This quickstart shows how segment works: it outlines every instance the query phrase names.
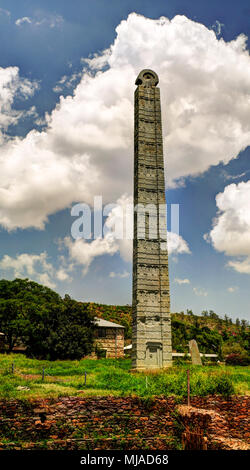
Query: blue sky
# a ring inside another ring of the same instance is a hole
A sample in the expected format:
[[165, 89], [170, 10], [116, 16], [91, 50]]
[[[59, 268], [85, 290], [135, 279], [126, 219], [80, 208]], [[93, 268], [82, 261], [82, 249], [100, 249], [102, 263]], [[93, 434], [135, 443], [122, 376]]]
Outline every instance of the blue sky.
[[180, 235], [178, 239], [169, 239], [170, 257], [171, 308], [173, 312], [192, 308], [197, 315], [204, 309], [211, 309], [222, 315], [226, 314], [234, 318], [249, 318], [250, 244], [250, 164], [249, 91], [250, 87], [249, 30], [250, 9], [247, 1], [149, 1], [77, 0], [73, 2], [37, 0], [28, 1], [0, 0], [0, 39], [1, 43], [0, 76], [0, 168], [2, 179], [0, 187], [0, 277], [12, 278], [17, 274], [49, 285], [63, 295], [67, 293], [80, 300], [117, 304], [130, 304], [132, 284], [130, 254], [131, 244], [106, 241], [76, 243], [71, 236], [71, 207], [80, 201], [92, 205], [94, 195], [102, 195], [104, 204], [129, 201], [132, 193], [133, 133], [133, 105], [134, 77], [145, 67], [154, 68], [160, 79], [168, 204], [180, 204]]

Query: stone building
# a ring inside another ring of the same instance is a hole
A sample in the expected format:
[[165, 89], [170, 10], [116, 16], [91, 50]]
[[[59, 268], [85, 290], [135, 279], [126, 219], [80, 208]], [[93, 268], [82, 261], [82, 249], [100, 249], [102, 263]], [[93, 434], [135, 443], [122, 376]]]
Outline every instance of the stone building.
[[111, 358], [119, 358], [124, 357], [124, 327], [118, 324], [96, 317], [95, 319], [95, 323], [97, 327], [95, 331], [95, 343], [98, 347], [98, 349], [102, 351], [104, 357]]
[[132, 369], [149, 369], [170, 367], [172, 363], [171, 330], [167, 240], [165, 186], [161, 115], [160, 91], [157, 85], [159, 81], [156, 73], [151, 70], [146, 69], [141, 71], [136, 81], [134, 116], [134, 227], [133, 254], [133, 326], [132, 349]]
[[[102, 357], [113, 358], [119, 358], [124, 357], [124, 327], [118, 324], [96, 317], [94, 318], [96, 327], [94, 331], [95, 338], [94, 343], [94, 350], [90, 357], [96, 359], [97, 355], [95, 352], [95, 345], [97, 345]], [[5, 335], [0, 332], [0, 351], [4, 351], [6, 346], [5, 341]], [[13, 348], [13, 352], [25, 353], [26, 349], [22, 344], [19, 344]]]

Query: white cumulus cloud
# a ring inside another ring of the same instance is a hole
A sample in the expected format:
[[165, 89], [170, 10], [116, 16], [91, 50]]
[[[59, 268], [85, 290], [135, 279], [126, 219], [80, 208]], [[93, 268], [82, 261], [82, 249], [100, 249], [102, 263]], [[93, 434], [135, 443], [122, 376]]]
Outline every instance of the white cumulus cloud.
[[84, 276], [88, 271], [90, 265], [95, 258], [106, 254], [111, 255], [115, 254], [118, 250], [118, 246], [115, 242], [112, 236], [108, 235], [103, 238], [97, 238], [91, 242], [87, 242], [83, 239], [80, 239], [73, 241], [67, 236], [64, 240], [65, 246], [68, 248], [70, 260], [75, 265], [79, 265], [83, 266], [82, 273]]
[[[171, 21], [163, 17], [158, 20], [149, 19], [132, 13], [117, 26], [115, 42], [102, 53], [86, 60], [81, 80], [75, 88], [73, 96], [61, 97], [56, 107], [46, 119], [47, 125], [41, 133], [33, 129], [25, 138], [17, 138], [4, 143], [0, 151], [1, 190], [0, 197], [0, 223], [8, 230], [31, 227], [43, 229], [49, 215], [69, 206], [75, 201], [91, 203], [95, 194], [102, 194], [105, 202], [117, 201], [123, 194], [132, 194], [133, 142], [133, 105], [134, 81], [140, 70], [147, 67], [154, 69], [160, 77], [164, 144], [167, 157], [167, 178], [170, 185], [179, 184], [185, 177], [202, 173], [211, 166], [222, 162], [226, 164], [250, 143], [249, 104], [250, 60], [246, 45], [246, 37], [241, 35], [229, 43], [217, 38], [215, 33], [204, 26], [183, 16], [176, 16]], [[51, 22], [51, 26], [63, 23], [59, 17]]]
[[193, 292], [194, 290], [195, 295], [200, 296], [205, 296], [205, 298], [208, 294], [208, 292], [203, 288], [197, 287], [193, 287]]
[[173, 232], [168, 231], [167, 236], [167, 242], [168, 250], [169, 254], [182, 254], [187, 253], [185, 254], [190, 254], [191, 252], [187, 243], [183, 238], [182, 236]]
[[186, 278], [185, 279], [175, 278], [174, 281], [175, 282], [180, 285], [185, 284], [190, 284], [190, 280]]
[[27, 277], [33, 280], [46, 285], [51, 288], [55, 288], [55, 284], [52, 279], [54, 269], [52, 264], [48, 262], [48, 257], [46, 251], [38, 255], [23, 253], [14, 257], [6, 255], [0, 260], [0, 270], [6, 274], [10, 274], [16, 278], [25, 278]]
[[[35, 109], [34, 107], [27, 111], [18, 111], [13, 108], [14, 100], [17, 98], [25, 100], [32, 96], [38, 87], [38, 83], [34, 81], [33, 82], [25, 78], [20, 77], [18, 67], [8, 67], [6, 68], [0, 67], [0, 144], [3, 144], [4, 140], [4, 131], [11, 125], [16, 124], [19, 119], [28, 114], [35, 114]], [[3, 145], [0, 149], [0, 168], [2, 173], [3, 165], [5, 158], [3, 152]]]
[[10, 11], [2, 8], [0, 8], [0, 15], [5, 15], [9, 17], [11, 16], [11, 15]]
[[241, 182], [237, 184], [233, 183], [225, 187], [222, 193], [217, 194], [216, 198], [216, 202], [218, 209], [218, 214], [213, 224], [213, 227], [209, 234], [205, 234], [205, 239], [211, 242], [216, 251], [224, 252], [226, 256], [236, 257], [228, 262], [228, 266], [241, 273], [250, 274], [250, 180], [246, 182]]
[[231, 286], [229, 287], [228, 287], [227, 291], [231, 293], [233, 293], [237, 291], [238, 289], [238, 287], [236, 286]]
[[[104, 215], [107, 216], [105, 222], [103, 232], [103, 238], [101, 235], [91, 241], [87, 241], [83, 238], [79, 238], [73, 241], [69, 236], [59, 243], [61, 249], [65, 246], [68, 251], [70, 263], [83, 266], [83, 274], [86, 274], [92, 262], [96, 257], [108, 254], [112, 255], [119, 252], [121, 258], [126, 262], [132, 262], [133, 244], [133, 208], [131, 196], [123, 195], [116, 204], [108, 205], [103, 208]], [[167, 232], [167, 241], [168, 253], [176, 255], [185, 253], [189, 254], [191, 253], [187, 242], [178, 234], [171, 232]], [[125, 276], [111, 272], [109, 277], [125, 277]]]
[[58, 280], [64, 282], [62, 281], [67, 281], [71, 282], [72, 280], [72, 279], [69, 275], [67, 271], [63, 268], [61, 266], [61, 269], [60, 267], [56, 273], [56, 277]]
[[109, 275], [110, 278], [125, 278], [129, 277], [130, 272], [129, 274], [129, 272], [124, 270], [124, 271], [120, 273], [114, 272], [110, 272]]
[[21, 26], [25, 24], [34, 25], [32, 26], [38, 27], [43, 26], [53, 28], [60, 27], [64, 22], [64, 18], [60, 15], [53, 15], [53, 14], [48, 16], [42, 17], [38, 16], [37, 18], [33, 18], [25, 16], [17, 19], [15, 22], [16, 25], [20, 27]]
[[20, 26], [25, 23], [31, 24], [32, 22], [31, 18], [26, 16], [25, 17], [19, 18], [15, 21], [15, 24], [18, 26]]

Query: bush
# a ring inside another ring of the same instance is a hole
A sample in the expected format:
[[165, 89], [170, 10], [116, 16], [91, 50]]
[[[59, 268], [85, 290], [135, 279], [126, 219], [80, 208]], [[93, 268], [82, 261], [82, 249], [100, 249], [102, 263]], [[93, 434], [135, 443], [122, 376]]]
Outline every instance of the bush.
[[95, 346], [95, 353], [98, 359], [105, 358], [106, 358], [106, 350], [99, 347], [97, 343]]
[[233, 394], [234, 392], [234, 388], [232, 380], [227, 374], [222, 374], [217, 377], [216, 389], [216, 393], [220, 394], [227, 397]]
[[[122, 391], [125, 393], [136, 393], [140, 396], [147, 396], [160, 395], [171, 396], [171, 395], [187, 397], [187, 375], [186, 370], [181, 367], [164, 372], [160, 372], [153, 374], [131, 374], [127, 371], [122, 371], [111, 366], [109, 370], [101, 373], [96, 378], [95, 387], [101, 389]], [[228, 396], [235, 392], [231, 376], [227, 373], [219, 371], [213, 371], [209, 372], [199, 368], [190, 368], [190, 388], [191, 396], [221, 395]]]
[[175, 366], [178, 365], [183, 365], [192, 364], [192, 361], [190, 357], [186, 352], [185, 355], [182, 357], [175, 357], [173, 358], [173, 362]]
[[223, 345], [222, 348], [222, 353], [225, 358], [230, 355], [233, 354], [246, 354], [246, 351], [239, 342], [226, 341]]
[[227, 365], [233, 365], [248, 366], [250, 363], [250, 359], [248, 355], [247, 354], [233, 353], [227, 356], [225, 361]]

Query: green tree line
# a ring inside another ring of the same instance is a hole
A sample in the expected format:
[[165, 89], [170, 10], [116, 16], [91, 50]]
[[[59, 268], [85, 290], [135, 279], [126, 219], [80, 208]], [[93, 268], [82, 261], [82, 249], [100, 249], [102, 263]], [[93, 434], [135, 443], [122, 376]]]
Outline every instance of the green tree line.
[[63, 299], [55, 292], [49, 288], [28, 280], [29, 279], [15, 279], [14, 281], [0, 280], [0, 331], [5, 335], [5, 339], [9, 351], [12, 351], [15, 345], [22, 343], [26, 348], [27, 355], [39, 358], [44, 358], [52, 360], [59, 359], [78, 359], [90, 353], [93, 346], [94, 336], [94, 322], [93, 315], [86, 307], [86, 305], [76, 301], [67, 296]]
[[[0, 280], [0, 332], [4, 333], [7, 346], [9, 351], [13, 350], [14, 346], [21, 342], [26, 348], [26, 353], [31, 356], [39, 358], [56, 359], [78, 359], [90, 353], [94, 346], [94, 316], [118, 323], [125, 327], [125, 339], [130, 343], [132, 334], [132, 308], [128, 305], [122, 306], [98, 304], [91, 302], [78, 302], [72, 299], [67, 295], [63, 298], [58, 294], [47, 287], [26, 279], [16, 279], [12, 281], [6, 280]], [[232, 355], [249, 356], [250, 349], [249, 344], [249, 327], [247, 321], [238, 319], [234, 322], [226, 315], [222, 318], [212, 311], [203, 311], [199, 316], [194, 314], [189, 308], [186, 312], [175, 313], [171, 314], [172, 328], [172, 346], [174, 351], [188, 353], [188, 341], [195, 338], [202, 353], [216, 353], [221, 358]]]

